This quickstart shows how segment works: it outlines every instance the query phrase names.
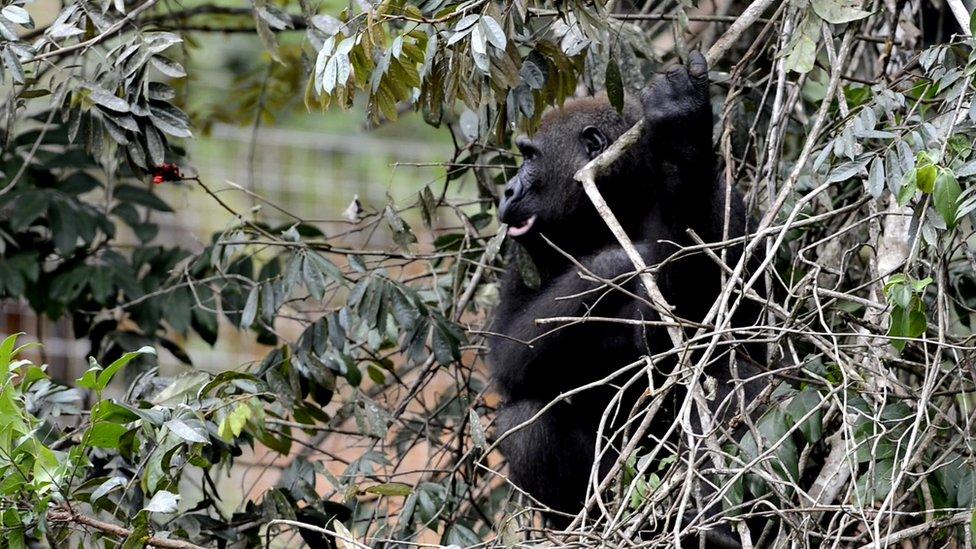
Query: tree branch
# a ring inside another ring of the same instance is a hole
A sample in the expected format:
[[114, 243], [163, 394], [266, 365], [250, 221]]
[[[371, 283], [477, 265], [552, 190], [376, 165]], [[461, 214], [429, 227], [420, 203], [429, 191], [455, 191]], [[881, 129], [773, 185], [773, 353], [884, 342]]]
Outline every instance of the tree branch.
[[970, 19], [971, 17], [969, 12], [961, 0], [947, 0], [947, 3], [960, 26], [964, 35], [971, 36], [970, 27], [971, 22]]
[[950, 516], [930, 521], [901, 530], [888, 535], [874, 542], [863, 545], [860, 549], [873, 549], [885, 547], [896, 544], [900, 542], [914, 538], [932, 530], [939, 529], [966, 523], [970, 521], [973, 513], [967, 510], [955, 514]]
[[[133, 534], [134, 530], [79, 514], [71, 510], [62, 508], [50, 511], [47, 516], [48, 520], [54, 522], [72, 523], [96, 529], [103, 533], [119, 538], [126, 538]], [[200, 546], [187, 541], [166, 539], [147, 536], [143, 541], [145, 545], [167, 549], [206, 549]]]

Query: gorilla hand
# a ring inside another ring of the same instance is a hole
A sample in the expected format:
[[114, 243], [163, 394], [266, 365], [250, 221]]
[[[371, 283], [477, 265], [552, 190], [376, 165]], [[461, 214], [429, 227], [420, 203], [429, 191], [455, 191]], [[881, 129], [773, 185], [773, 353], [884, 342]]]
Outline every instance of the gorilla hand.
[[701, 52], [695, 51], [689, 55], [688, 66], [677, 65], [654, 77], [642, 93], [641, 98], [645, 120], [644, 137], [652, 168], [656, 169], [664, 179], [664, 186], [670, 190], [682, 192], [694, 190], [695, 185], [687, 184], [712, 185], [715, 173], [715, 157], [712, 147], [712, 114], [710, 102], [707, 62]]
[[[678, 65], [670, 67], [666, 73], [656, 75], [642, 93], [642, 102], [647, 130], [652, 132], [683, 129], [682, 133], [691, 133], [691, 129], [700, 129], [696, 126], [704, 122], [710, 124], [712, 119], [709, 97], [709, 85], [706, 60], [700, 52], [694, 50], [689, 56], [688, 66]], [[696, 124], [691, 128], [685, 125], [689, 123]]]

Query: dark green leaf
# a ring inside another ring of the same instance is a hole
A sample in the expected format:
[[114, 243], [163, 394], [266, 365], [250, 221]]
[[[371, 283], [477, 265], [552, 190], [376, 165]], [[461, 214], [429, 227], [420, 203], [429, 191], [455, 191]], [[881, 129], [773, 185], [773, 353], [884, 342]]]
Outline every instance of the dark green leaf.
[[954, 227], [957, 221], [956, 216], [959, 197], [962, 191], [956, 178], [952, 172], [948, 170], [942, 170], [939, 174], [934, 184], [933, 201], [933, 205], [940, 214], [948, 227]]
[[16, 205], [10, 213], [10, 228], [14, 231], [19, 231], [25, 228], [47, 211], [48, 205], [48, 197], [43, 191], [31, 189], [26, 191], [17, 198]]
[[122, 435], [129, 430], [124, 426], [116, 423], [106, 422], [103, 422], [92, 425], [87, 434], [86, 441], [89, 446], [99, 448], [118, 448], [119, 440]]
[[89, 91], [89, 98], [95, 103], [110, 110], [125, 113], [130, 112], [130, 106], [125, 100], [106, 90], [94, 84], [87, 84], [82, 86]]
[[616, 109], [618, 113], [622, 113], [624, 105], [624, 88], [619, 67], [614, 57], [610, 57], [606, 68], [605, 77], [605, 83], [608, 98], [612, 106]]
[[538, 289], [541, 284], [541, 279], [537, 267], [526, 249], [520, 245], [513, 242], [515, 249], [515, 255], [516, 267], [521, 277], [524, 284], [531, 289]]
[[168, 77], [178, 79], [186, 76], [186, 72], [182, 65], [163, 56], [154, 56], [150, 58], [150, 63], [163, 74]]
[[51, 204], [51, 207], [48, 212], [50, 228], [52, 232], [52, 236], [56, 247], [63, 255], [68, 255], [75, 250], [77, 246], [78, 236], [77, 227], [75, 223], [76, 219], [74, 208], [70, 204], [60, 201], [56, 201]]
[[248, 294], [241, 317], [239, 327], [244, 330], [248, 329], [253, 323], [256, 318], [259, 300], [259, 287], [256, 283], [251, 289]]
[[114, 192], [114, 197], [121, 202], [128, 202], [144, 206], [158, 211], [169, 212], [173, 211], [171, 207], [149, 190], [126, 184], [117, 187]]
[[409, 496], [412, 492], [412, 488], [406, 484], [392, 482], [383, 484], [372, 486], [365, 489], [366, 492], [385, 496]]

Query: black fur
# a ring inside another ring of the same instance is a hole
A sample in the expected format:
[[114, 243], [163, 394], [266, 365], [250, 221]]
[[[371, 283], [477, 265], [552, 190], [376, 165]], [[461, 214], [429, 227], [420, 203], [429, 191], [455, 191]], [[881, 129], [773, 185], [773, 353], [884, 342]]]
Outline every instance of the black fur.
[[[711, 142], [712, 118], [704, 57], [695, 53], [688, 67], [678, 66], [654, 78], [639, 101], [629, 100], [620, 115], [603, 96], [575, 100], [545, 115], [535, 136], [516, 141], [525, 158], [517, 175], [508, 183], [500, 208], [500, 218], [518, 233], [534, 215], [530, 230], [516, 237], [537, 266], [542, 282], [538, 289], [529, 288], [512, 265], [503, 277], [500, 304], [494, 316], [492, 337], [489, 357], [493, 378], [504, 402], [497, 419], [498, 435], [527, 420], [560, 393], [603, 378], [645, 355], [669, 350], [671, 342], [664, 329], [604, 322], [578, 324], [554, 331], [552, 325], [536, 325], [536, 318], [591, 315], [657, 321], [657, 315], [639, 301], [621, 291], [599, 291], [567, 299], [600, 286], [579, 276], [579, 269], [542, 239], [541, 234], [600, 277], [612, 278], [635, 270], [574, 178], [576, 172], [642, 117], [646, 120], [644, 135], [597, 185], [648, 265], [656, 265], [676, 251], [675, 244], [693, 244], [685, 229], [693, 229], [706, 243], [722, 240], [726, 188], [716, 173], [716, 156]], [[507, 436], [501, 445], [515, 483], [546, 506], [570, 515], [580, 511], [594, 452], [595, 436], [600, 416], [616, 389], [608, 387], [584, 392], [554, 407], [533, 424]], [[720, 272], [713, 261], [700, 253], [668, 263], [656, 275], [657, 283], [679, 317], [697, 322], [703, 318], [719, 293]], [[747, 217], [739, 194], [733, 191], [729, 236], [744, 235]], [[734, 386], [725, 360], [707, 372], [718, 380], [717, 404]], [[644, 297], [644, 289], [634, 276], [622, 284], [627, 291]], [[674, 407], [658, 413], [661, 428], [672, 423]], [[747, 308], [736, 324], [752, 323], [757, 310]], [[633, 405], [647, 384], [629, 393], [625, 404]], [[740, 251], [730, 248], [728, 264], [735, 265]], [[610, 455], [601, 466], [605, 473], [615, 456]], [[614, 381], [623, 383], [633, 372]], [[672, 404], [684, 397], [676, 392]]]

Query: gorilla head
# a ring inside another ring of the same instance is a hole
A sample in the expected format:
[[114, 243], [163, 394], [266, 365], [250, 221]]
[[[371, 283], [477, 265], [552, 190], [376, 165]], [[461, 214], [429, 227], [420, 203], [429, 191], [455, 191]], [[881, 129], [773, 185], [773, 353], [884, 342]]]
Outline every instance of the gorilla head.
[[[580, 183], [573, 178], [576, 172], [601, 153], [641, 117], [641, 110], [636, 101], [627, 101], [621, 114], [609, 104], [605, 94], [572, 100], [560, 109], [555, 109], [544, 115], [538, 130], [532, 137], [520, 137], [515, 141], [523, 161], [518, 173], [506, 185], [500, 205], [500, 220], [509, 225], [508, 234], [531, 248], [541, 234], [560, 237], [559, 245], [570, 247], [579, 253], [586, 242], [595, 242], [597, 235], [605, 242], [606, 228], [587, 199]], [[628, 171], [633, 171], [637, 158], [630, 158], [615, 164]], [[605, 192], [608, 200], [623, 194], [608, 188]], [[600, 180], [619, 179], [620, 173], [606, 173]], [[611, 206], [619, 216], [619, 205], [611, 202]]]

